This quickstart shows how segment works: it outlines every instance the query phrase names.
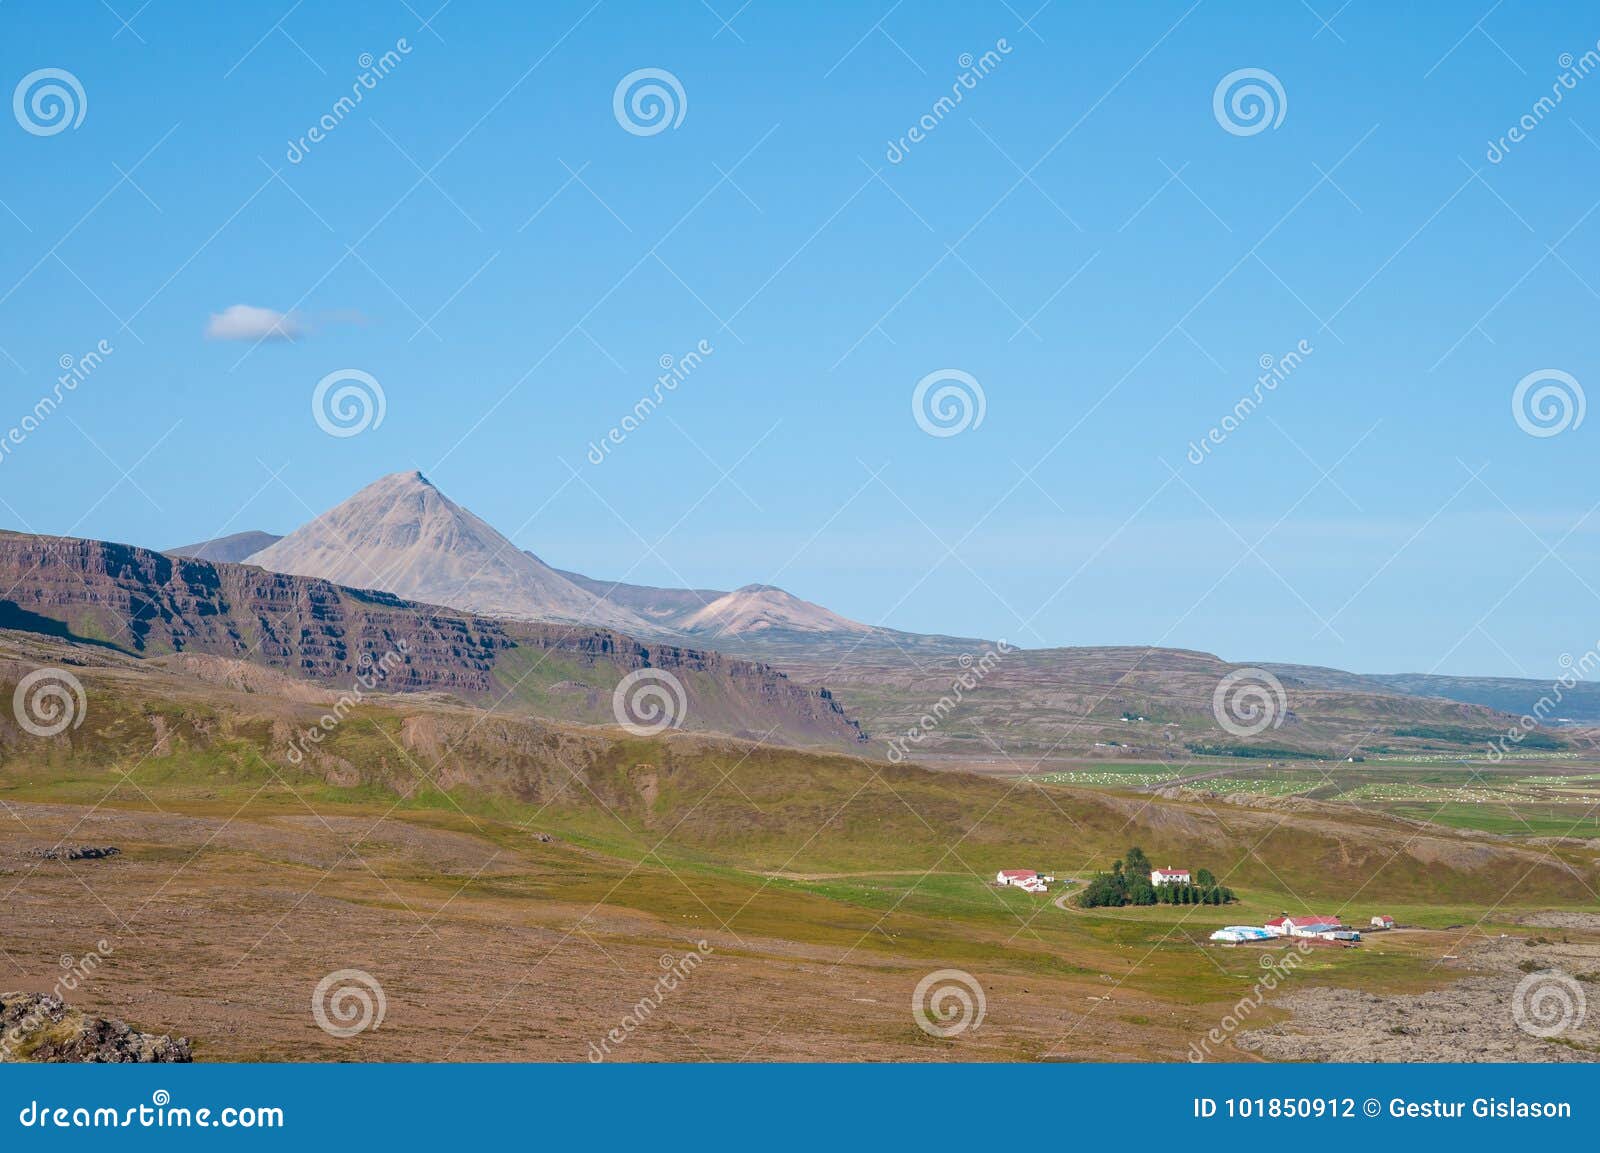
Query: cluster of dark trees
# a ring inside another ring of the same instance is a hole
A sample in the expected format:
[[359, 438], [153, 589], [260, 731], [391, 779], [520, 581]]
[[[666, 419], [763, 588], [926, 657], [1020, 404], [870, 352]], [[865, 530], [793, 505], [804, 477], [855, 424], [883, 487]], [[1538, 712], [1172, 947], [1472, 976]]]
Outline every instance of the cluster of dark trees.
[[1171, 904], [1180, 905], [1220, 905], [1233, 902], [1236, 898], [1232, 890], [1219, 884], [1207, 869], [1197, 869], [1190, 884], [1152, 884], [1150, 877], [1153, 867], [1147, 855], [1137, 846], [1129, 849], [1124, 858], [1114, 862], [1110, 871], [1096, 875], [1086, 886], [1078, 902], [1083, 907]]

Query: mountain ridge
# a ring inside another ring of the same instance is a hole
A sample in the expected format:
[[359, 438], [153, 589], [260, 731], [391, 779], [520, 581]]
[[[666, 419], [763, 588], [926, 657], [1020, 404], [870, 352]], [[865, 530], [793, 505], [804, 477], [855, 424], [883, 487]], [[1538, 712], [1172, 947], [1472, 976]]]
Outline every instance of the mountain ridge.
[[232, 563], [240, 563], [251, 555], [275, 544], [282, 539], [282, 535], [258, 530], [249, 530], [226, 536], [160, 550], [170, 555], [188, 557], [194, 559]]
[[382, 591], [344, 587], [320, 579], [272, 572], [257, 566], [193, 560], [111, 542], [0, 532], [0, 628], [80, 645], [89, 660], [96, 651], [147, 658], [189, 653], [251, 662], [318, 683], [349, 687], [383, 665], [385, 691], [448, 693], [478, 705], [594, 724], [616, 724], [613, 691], [629, 673], [652, 668], [670, 673], [683, 687], [682, 727], [741, 735], [771, 733], [776, 741], [854, 746], [866, 738], [824, 687], [802, 685], [768, 666], [700, 648], [648, 644], [597, 626], [507, 620], [411, 601]]

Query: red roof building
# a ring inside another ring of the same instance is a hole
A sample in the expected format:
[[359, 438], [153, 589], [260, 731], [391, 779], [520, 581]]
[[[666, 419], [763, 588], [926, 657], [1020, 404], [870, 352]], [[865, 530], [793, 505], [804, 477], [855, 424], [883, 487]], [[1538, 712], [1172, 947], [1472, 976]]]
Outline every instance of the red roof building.
[[1039, 884], [1039, 874], [1035, 870], [1015, 869], [999, 870], [996, 876], [996, 884], [1004, 886], [1027, 886]]

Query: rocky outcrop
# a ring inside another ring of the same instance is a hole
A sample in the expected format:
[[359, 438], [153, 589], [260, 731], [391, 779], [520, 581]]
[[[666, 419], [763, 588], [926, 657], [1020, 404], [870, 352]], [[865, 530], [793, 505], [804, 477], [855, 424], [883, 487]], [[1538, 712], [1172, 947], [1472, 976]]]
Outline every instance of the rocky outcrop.
[[58, 847], [30, 850], [27, 855], [40, 860], [63, 861], [98, 860], [106, 859], [120, 854], [121, 850], [116, 846], [104, 847], [81, 846], [77, 847]]
[[70, 1007], [53, 995], [13, 992], [0, 995], [0, 1062], [83, 1063], [187, 1063], [193, 1060], [190, 1040], [143, 1033], [118, 1020], [92, 1016]]

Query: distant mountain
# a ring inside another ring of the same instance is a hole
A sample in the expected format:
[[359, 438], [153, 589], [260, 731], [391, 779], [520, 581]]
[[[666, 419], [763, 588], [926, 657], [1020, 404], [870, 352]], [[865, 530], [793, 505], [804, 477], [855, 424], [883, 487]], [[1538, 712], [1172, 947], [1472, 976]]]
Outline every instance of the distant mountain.
[[353, 587], [375, 589], [419, 601], [505, 618], [596, 625], [636, 634], [651, 631], [649, 622], [626, 607], [581, 588], [514, 544], [477, 516], [447, 498], [418, 471], [406, 471], [385, 476], [287, 536], [247, 558], [248, 562], [277, 572], [316, 577]]
[[222, 537], [163, 550], [170, 555], [217, 562], [232, 563], [242, 562], [253, 553], [263, 550], [282, 539], [281, 535], [260, 531], [246, 531]]
[[838, 615], [820, 605], [803, 600], [776, 586], [752, 583], [732, 592], [714, 590], [661, 588], [598, 580], [563, 570], [556, 570], [564, 577], [600, 597], [628, 608], [660, 627], [689, 636], [732, 639], [770, 632], [829, 635], [846, 638], [883, 631]]
[[807, 633], [841, 635], [863, 635], [878, 632], [873, 627], [842, 617], [821, 606], [802, 600], [774, 585], [751, 584], [726, 594], [677, 621], [675, 627], [688, 634], [722, 637], [736, 637], [769, 632]]
[[662, 588], [599, 580], [566, 570], [555, 570], [575, 584], [611, 602], [629, 608], [650, 622], [652, 635], [699, 641], [719, 650], [780, 663], [846, 660], [869, 654], [895, 653], [934, 657], [976, 651], [988, 642], [971, 638], [912, 633], [868, 625], [844, 617], [772, 585], [751, 584], [734, 591]]
[[668, 671], [684, 689], [678, 727], [801, 744], [853, 746], [864, 738], [826, 689], [801, 685], [765, 665], [696, 649], [641, 644], [601, 628], [493, 619], [251, 566], [200, 561], [107, 542], [0, 532], [0, 634], [73, 645], [75, 662], [120, 664], [133, 657], [251, 691], [267, 683], [237, 666], [243, 661], [345, 691], [382, 667], [380, 691], [445, 693], [491, 710], [613, 726], [613, 693], [627, 674], [646, 668]]
[[655, 587], [594, 579], [571, 571], [556, 569], [559, 575], [598, 597], [628, 609], [655, 624], [673, 629], [678, 621], [728, 594], [722, 591]]
[[1600, 724], [1600, 683], [1582, 679], [1574, 672], [1575, 684], [1561, 686], [1554, 681], [1525, 678], [1446, 676], [1427, 674], [1354, 674], [1314, 666], [1274, 665], [1269, 667], [1287, 672], [1313, 686], [1437, 698], [1480, 705], [1514, 715], [1533, 715], [1545, 723]]

